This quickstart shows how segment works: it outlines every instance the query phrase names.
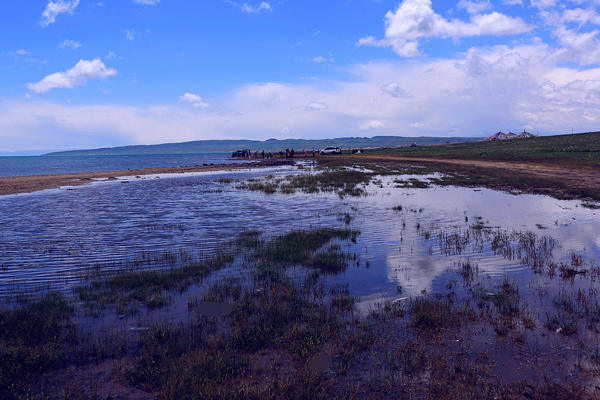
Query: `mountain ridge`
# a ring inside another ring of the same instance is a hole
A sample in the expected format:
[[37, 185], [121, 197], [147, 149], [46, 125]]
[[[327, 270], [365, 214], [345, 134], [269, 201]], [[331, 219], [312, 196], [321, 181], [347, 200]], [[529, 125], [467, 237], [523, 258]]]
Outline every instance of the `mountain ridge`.
[[291, 147], [297, 151], [309, 151], [313, 148], [318, 149], [329, 146], [338, 146], [344, 148], [360, 148], [393, 147], [407, 146], [414, 143], [418, 145], [433, 145], [437, 144], [467, 142], [481, 140], [481, 138], [465, 137], [433, 137], [375, 136], [370, 138], [364, 137], [350, 137], [327, 139], [269, 139], [264, 141], [254, 140], [203, 140], [174, 143], [168, 143], [148, 145], [135, 145], [89, 149], [52, 152], [45, 154], [50, 156], [67, 155], [125, 155], [148, 154], [182, 154], [205, 153], [225, 153], [243, 149], [254, 151], [278, 152]]

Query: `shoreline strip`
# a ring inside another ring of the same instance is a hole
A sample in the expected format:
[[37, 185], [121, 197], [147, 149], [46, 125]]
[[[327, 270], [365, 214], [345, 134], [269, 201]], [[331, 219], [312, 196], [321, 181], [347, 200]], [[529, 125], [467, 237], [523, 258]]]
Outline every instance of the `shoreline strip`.
[[193, 172], [228, 171], [294, 165], [293, 161], [280, 161], [274, 160], [269, 161], [229, 164], [217, 164], [213, 165], [155, 168], [134, 169], [107, 171], [85, 172], [59, 174], [23, 176], [0, 177], [0, 196], [13, 194], [30, 193], [48, 189], [55, 189], [64, 186], [79, 186], [91, 183], [100, 179], [106, 179], [110, 180], [117, 177], [150, 175], [159, 174], [183, 174]]

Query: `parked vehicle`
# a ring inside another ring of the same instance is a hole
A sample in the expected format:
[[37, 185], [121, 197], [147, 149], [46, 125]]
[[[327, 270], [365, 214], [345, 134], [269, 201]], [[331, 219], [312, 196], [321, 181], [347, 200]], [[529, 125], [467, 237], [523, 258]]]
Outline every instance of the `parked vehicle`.
[[329, 146], [331, 147], [327, 147], [324, 149], [320, 150], [320, 154], [323, 155], [337, 155], [342, 154], [342, 152], [341, 148], [333, 146]]

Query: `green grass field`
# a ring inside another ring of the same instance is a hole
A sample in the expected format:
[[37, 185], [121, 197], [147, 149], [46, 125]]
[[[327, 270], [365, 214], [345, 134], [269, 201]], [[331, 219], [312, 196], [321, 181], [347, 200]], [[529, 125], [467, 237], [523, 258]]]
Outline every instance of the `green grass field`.
[[391, 153], [417, 157], [428, 157], [462, 159], [496, 160], [503, 161], [526, 161], [567, 165], [596, 167], [600, 166], [600, 132], [539, 137], [528, 139], [517, 139], [505, 141], [487, 142], [477, 142], [430, 146], [421, 146], [406, 148], [379, 150], [375, 152]]

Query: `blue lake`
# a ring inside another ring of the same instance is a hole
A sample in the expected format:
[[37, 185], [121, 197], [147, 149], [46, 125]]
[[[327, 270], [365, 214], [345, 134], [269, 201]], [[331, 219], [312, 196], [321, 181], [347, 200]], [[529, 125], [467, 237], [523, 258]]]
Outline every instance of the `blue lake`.
[[189, 166], [208, 164], [217, 164], [239, 162], [243, 161], [229, 159], [231, 153], [205, 153], [203, 154], [175, 154], [153, 155], [87, 155], [71, 156], [67, 155], [53, 156], [10, 156], [0, 157], [0, 177], [53, 174], [84, 172], [107, 171], [132, 169]]

